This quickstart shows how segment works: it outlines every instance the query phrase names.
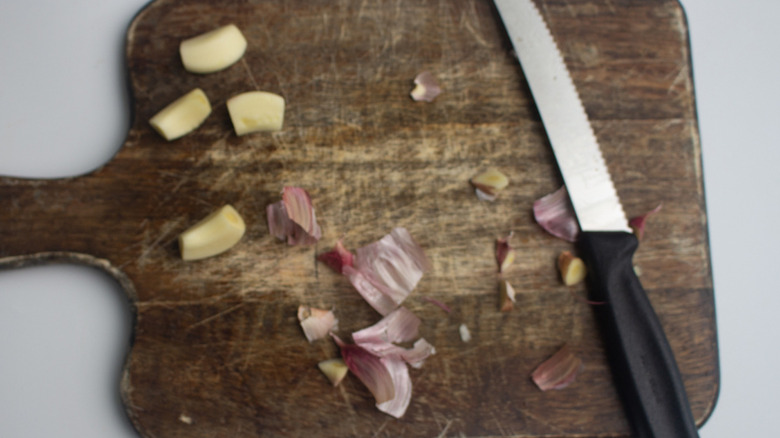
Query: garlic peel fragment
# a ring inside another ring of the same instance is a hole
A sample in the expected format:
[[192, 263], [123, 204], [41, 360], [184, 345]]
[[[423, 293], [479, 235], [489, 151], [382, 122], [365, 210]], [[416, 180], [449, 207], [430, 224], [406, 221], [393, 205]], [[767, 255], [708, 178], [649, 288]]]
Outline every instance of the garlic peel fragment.
[[535, 201], [533, 205], [533, 211], [536, 222], [546, 231], [556, 237], [572, 242], [577, 240], [580, 230], [575, 213], [565, 186]]
[[423, 71], [416, 76], [414, 80], [415, 86], [411, 92], [410, 95], [414, 101], [420, 101], [431, 102], [441, 93], [441, 89], [436, 79], [432, 73], [428, 71]]
[[309, 342], [324, 338], [338, 327], [338, 320], [332, 311], [301, 305], [298, 309], [298, 319], [305, 336]]
[[409, 342], [418, 338], [419, 334], [420, 319], [405, 307], [399, 307], [373, 325], [353, 333], [352, 336], [355, 343], [376, 355], [383, 358], [399, 359], [416, 368], [421, 367], [424, 361], [431, 355], [435, 354], [435, 348], [423, 338], [417, 339], [412, 348], [406, 348], [395, 344]]
[[162, 109], [149, 120], [150, 125], [162, 136], [169, 141], [177, 139], [191, 132], [201, 125], [210, 114], [212, 110], [209, 100], [205, 93], [200, 88], [196, 88], [175, 100]]
[[499, 273], [505, 272], [508, 267], [514, 262], [516, 255], [515, 249], [511, 246], [510, 241], [514, 233], [510, 233], [507, 237], [497, 239], [496, 244], [496, 258], [499, 268]]
[[321, 231], [316, 219], [316, 214], [309, 195], [304, 189], [296, 187], [284, 187], [282, 193], [282, 201], [269, 205], [266, 210], [269, 232], [280, 240], [287, 240], [289, 245], [308, 245], [316, 243], [321, 237]]
[[182, 259], [187, 261], [207, 258], [224, 252], [233, 247], [243, 237], [246, 227], [244, 221], [237, 211], [230, 205], [226, 205], [212, 213], [182, 233], [179, 237], [179, 245]]
[[629, 226], [633, 231], [637, 237], [638, 240], [642, 240], [644, 235], [645, 227], [647, 219], [652, 215], [660, 211], [662, 207], [662, 204], [659, 204], [658, 206], [644, 214], [636, 217], [631, 218], [629, 221]]
[[377, 408], [382, 411], [396, 418], [402, 417], [409, 406], [412, 393], [412, 384], [407, 365], [403, 360], [391, 357], [379, 357], [357, 344], [348, 344], [332, 334], [334, 340], [340, 348], [343, 359], [349, 369], [369, 390], [374, 396]]
[[378, 241], [360, 248], [356, 252], [353, 267], [346, 266], [342, 269], [356, 289], [372, 307], [382, 315], [386, 315], [400, 305], [417, 285], [424, 273], [431, 268], [430, 262], [420, 247], [405, 228], [397, 227]]
[[179, 51], [184, 68], [189, 72], [202, 74], [211, 73], [225, 69], [241, 59], [247, 49], [247, 41], [236, 25], [230, 24], [204, 33], [194, 37], [183, 40], [180, 44]]
[[317, 259], [330, 267], [335, 271], [339, 273], [343, 273], [344, 267], [347, 266], [353, 267], [354, 255], [345, 248], [341, 240], [338, 240], [332, 250], [318, 255]]
[[516, 293], [514, 289], [509, 282], [505, 280], [501, 280], [500, 285], [500, 311], [507, 312], [512, 310], [516, 301]]
[[573, 354], [567, 344], [537, 367], [531, 375], [532, 379], [539, 389], [543, 391], [562, 389], [566, 387], [572, 383], [583, 368], [582, 360]]
[[390, 373], [385, 364], [381, 359], [358, 345], [345, 343], [337, 335], [331, 335], [336, 343], [340, 348], [342, 357], [349, 370], [366, 386], [373, 395], [378, 404], [391, 400], [395, 397], [395, 386]]

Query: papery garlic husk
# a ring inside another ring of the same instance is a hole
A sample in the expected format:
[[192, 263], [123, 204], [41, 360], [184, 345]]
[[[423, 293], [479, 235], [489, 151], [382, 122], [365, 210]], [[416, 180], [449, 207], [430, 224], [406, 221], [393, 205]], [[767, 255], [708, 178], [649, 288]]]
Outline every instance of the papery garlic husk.
[[316, 214], [309, 195], [304, 189], [297, 187], [284, 187], [282, 193], [282, 201], [268, 205], [266, 209], [269, 232], [280, 240], [286, 240], [291, 245], [310, 245], [316, 243], [321, 237], [321, 230], [316, 220]]
[[399, 227], [394, 229], [387, 235], [378, 241], [358, 249], [354, 259], [354, 267], [344, 266], [343, 273], [348, 277], [355, 288], [371, 306], [381, 314], [386, 315], [399, 306], [411, 292], [431, 265], [420, 246], [416, 243], [407, 230]]
[[566, 344], [563, 347], [537, 367], [533, 372], [531, 376], [535, 384], [543, 391], [562, 389], [566, 387], [572, 383], [583, 368], [582, 360], [573, 354]]
[[415, 86], [410, 95], [414, 101], [419, 101], [432, 102], [441, 92], [441, 88], [433, 74], [427, 71], [423, 71], [415, 77], [414, 82]]
[[412, 391], [412, 384], [407, 365], [403, 360], [389, 357], [380, 358], [359, 345], [346, 343], [336, 336], [332, 335], [335, 341], [340, 348], [343, 359], [349, 369], [369, 390], [374, 396], [378, 409], [396, 418], [402, 417], [410, 403]]
[[580, 231], [578, 222], [566, 188], [563, 185], [560, 189], [535, 201], [533, 205], [533, 211], [536, 222], [547, 232], [559, 238], [572, 242], [576, 241]]
[[405, 307], [399, 307], [373, 325], [353, 333], [352, 336], [355, 343], [380, 357], [387, 357], [400, 359], [418, 369], [430, 355], [435, 354], [435, 348], [423, 338], [417, 339], [413, 347], [408, 349], [397, 344], [411, 341], [419, 337], [420, 319]]
[[500, 311], [507, 312], [512, 310], [516, 301], [516, 294], [514, 289], [509, 282], [505, 280], [501, 280], [499, 289], [500, 301]]
[[513, 235], [511, 231], [507, 237], [497, 239], [496, 244], [496, 258], [499, 268], [500, 273], [504, 272], [514, 261], [516, 256], [516, 252], [509, 242]]
[[658, 206], [644, 214], [636, 217], [631, 218], [629, 221], [629, 226], [637, 237], [638, 240], [642, 240], [644, 236], [645, 227], [647, 219], [652, 215], [660, 211], [662, 207], [662, 204], [659, 204]]
[[325, 337], [331, 332], [335, 330], [338, 324], [338, 320], [332, 311], [301, 305], [298, 309], [298, 317], [300, 325], [308, 341], [311, 342]]

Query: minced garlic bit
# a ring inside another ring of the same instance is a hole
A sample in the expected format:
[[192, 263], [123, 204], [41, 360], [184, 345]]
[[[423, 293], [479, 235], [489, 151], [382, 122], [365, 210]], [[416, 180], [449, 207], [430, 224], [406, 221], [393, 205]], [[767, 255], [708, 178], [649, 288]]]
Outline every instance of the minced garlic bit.
[[499, 273], [505, 272], [508, 267], [514, 262], [516, 255], [515, 249], [511, 246], [510, 241], [514, 233], [510, 232], [508, 236], [504, 238], [498, 238], [496, 242], [496, 258], [499, 268]]

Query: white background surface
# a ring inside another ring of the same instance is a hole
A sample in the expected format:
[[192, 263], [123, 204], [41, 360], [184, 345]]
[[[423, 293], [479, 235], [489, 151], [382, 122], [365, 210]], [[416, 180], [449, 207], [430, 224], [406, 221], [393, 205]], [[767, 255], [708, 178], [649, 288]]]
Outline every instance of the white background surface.
[[[776, 29], [780, 3], [772, 0], [729, 1], [723, 0], [684, 0], [689, 22], [701, 135], [721, 354], [721, 394], [713, 416], [701, 431], [702, 438], [775, 437], [780, 426], [778, 395], [778, 312], [780, 301], [776, 277], [777, 222], [780, 215], [778, 198], [780, 153], [778, 142], [780, 38]], [[123, 65], [123, 44], [127, 23], [146, 0], [3, 0], [0, 9], [0, 174], [30, 177], [54, 177], [84, 173], [107, 161], [121, 145], [130, 123]], [[122, 292], [107, 275], [84, 268], [59, 266], [0, 272], [0, 437], [135, 437], [118, 400], [117, 382], [131, 330], [130, 312]]]

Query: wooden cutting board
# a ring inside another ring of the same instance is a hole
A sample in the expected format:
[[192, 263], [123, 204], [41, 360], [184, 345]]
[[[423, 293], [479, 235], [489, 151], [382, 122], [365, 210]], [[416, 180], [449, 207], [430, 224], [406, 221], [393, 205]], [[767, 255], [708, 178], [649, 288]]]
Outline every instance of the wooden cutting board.
[[[530, 214], [533, 201], [563, 184], [528, 90], [492, 3], [479, 0], [421, 1], [206, 0], [192, 1], [156, 0], [139, 13], [128, 29], [127, 66], [134, 99], [134, 122], [123, 147], [108, 164], [85, 176], [54, 180], [0, 179], [0, 266], [6, 269], [47, 262], [82, 263], [109, 271], [126, 291], [135, 314], [135, 329], [120, 388], [131, 420], [144, 437], [240, 437], [627, 436], [627, 427], [583, 286], [563, 287], [554, 268], [558, 253], [575, 247], [543, 232]], [[652, 217], [634, 261], [679, 361], [696, 420], [700, 425], [713, 409], [719, 386], [713, 295], [698, 132], [686, 21], [677, 0], [543, 1], [538, 3], [561, 47], [595, 128], [627, 214], [635, 217], [663, 203], [662, 211]], [[341, 238], [350, 249], [375, 241], [397, 226], [408, 227], [434, 264], [404, 304], [423, 320], [422, 333], [438, 350], [421, 369], [410, 371], [415, 389], [407, 414], [399, 421], [378, 411], [369, 392], [352, 376], [334, 390], [315, 365], [339, 354], [330, 339], [307, 343], [297, 323], [296, 308], [302, 304], [335, 309], [343, 337], [380, 319], [345, 279], [314, 259]], [[180, 261], [176, 239], [179, 233], [226, 202], [235, 206], [249, 225], [244, 239], [227, 254], [198, 262]], [[181, 66], [177, 45], [183, 39], [231, 22], [239, 25], [250, 43], [244, 59], [225, 71], [209, 75], [188, 74]], [[283, 185], [301, 186], [311, 192], [324, 238], [314, 247], [290, 247], [268, 235], [264, 207], [279, 200]], [[235, 137], [225, 106], [228, 97], [254, 88], [282, 94], [288, 103], [282, 132]], [[148, 119], [170, 101], [198, 86], [211, 98], [214, 112], [195, 133], [168, 143], [149, 128]], [[566, 342], [586, 363], [582, 375], [564, 391], [540, 392], [529, 379], [531, 371]], [[516, 263], [504, 274], [518, 292], [517, 306], [511, 313], [499, 313], [494, 241], [512, 231], [518, 252]], [[511, 183], [494, 204], [477, 200], [467, 180], [489, 166], [507, 173]], [[417, 103], [408, 98], [414, 76], [425, 69], [435, 73], [445, 91], [432, 103]], [[474, 338], [463, 343], [457, 330], [464, 323]], [[430, 297], [448, 304], [450, 314], [429, 302]]]

